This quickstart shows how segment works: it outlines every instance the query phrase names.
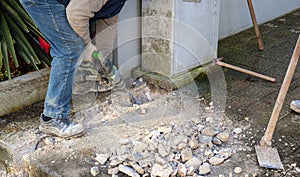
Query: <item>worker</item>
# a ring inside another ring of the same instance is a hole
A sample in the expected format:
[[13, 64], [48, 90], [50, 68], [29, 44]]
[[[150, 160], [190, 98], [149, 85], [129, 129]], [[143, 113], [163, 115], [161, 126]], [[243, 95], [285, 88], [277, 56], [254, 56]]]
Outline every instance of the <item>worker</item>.
[[[50, 53], [52, 58], [49, 82], [44, 104], [44, 110], [40, 117], [40, 123], [39, 128], [41, 132], [65, 138], [76, 137], [82, 136], [84, 133], [84, 129], [83, 125], [71, 121], [69, 116], [70, 114], [70, 103], [72, 95], [72, 89], [74, 78], [74, 73], [78, 64], [79, 58], [82, 53], [88, 46], [90, 40], [88, 38], [89, 33], [86, 31], [89, 27], [88, 19], [93, 17], [94, 14], [100, 18], [105, 17], [113, 18], [112, 16], [119, 13], [124, 4], [124, 0], [71, 0], [70, 5], [75, 2], [80, 4], [80, 7], [76, 7], [74, 3], [71, 9], [67, 6], [68, 2], [67, 0], [49, 0], [45, 1], [39, 0], [20, 0], [21, 3], [50, 45]], [[79, 25], [73, 21], [79, 20], [84, 23], [79, 26], [75, 29], [82, 29], [83, 34], [79, 31], [74, 32], [74, 27], [69, 24], [68, 19], [72, 22], [74, 26]], [[110, 26], [110, 20], [104, 21], [102, 22]], [[68, 18], [67, 19], [66, 6], [68, 10]], [[74, 7], [75, 12], [71, 13]], [[101, 8], [105, 6], [105, 10]]]

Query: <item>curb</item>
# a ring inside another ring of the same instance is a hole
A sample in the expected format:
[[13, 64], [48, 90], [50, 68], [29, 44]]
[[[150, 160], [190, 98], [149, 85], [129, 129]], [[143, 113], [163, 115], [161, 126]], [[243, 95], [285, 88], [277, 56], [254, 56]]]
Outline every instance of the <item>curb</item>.
[[0, 82], [0, 116], [5, 115], [37, 102], [44, 100], [47, 89], [48, 82], [49, 78], [50, 68], [47, 68], [17, 77], [11, 80]]

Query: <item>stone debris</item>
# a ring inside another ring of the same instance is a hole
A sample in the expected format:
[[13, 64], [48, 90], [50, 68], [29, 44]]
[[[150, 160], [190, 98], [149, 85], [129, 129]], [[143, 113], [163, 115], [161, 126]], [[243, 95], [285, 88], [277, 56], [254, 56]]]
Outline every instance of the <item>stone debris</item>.
[[95, 159], [102, 165], [107, 161], [110, 155], [108, 154], [96, 154], [96, 158]]
[[151, 173], [151, 175], [155, 176], [164, 177], [169, 177], [170, 175], [173, 171], [172, 167], [169, 165], [165, 165], [163, 166], [157, 163], [155, 163], [152, 168]]
[[185, 177], [187, 173], [187, 169], [185, 165], [181, 163], [179, 163], [177, 167], [178, 171], [177, 172], [178, 175], [182, 177]]
[[213, 165], [218, 165], [222, 163], [225, 159], [226, 158], [217, 157], [213, 156], [215, 157], [212, 157], [209, 159], [209, 163]]
[[7, 176], [7, 172], [2, 170], [0, 170], [0, 176], [4, 176], [2, 177]]
[[140, 175], [133, 169], [127, 166], [123, 165], [119, 165], [118, 167], [119, 171], [131, 177], [140, 177]]
[[136, 162], [129, 162], [129, 164], [134, 170], [140, 174], [144, 174], [145, 172], [141, 166]]
[[233, 134], [234, 133], [238, 135], [242, 133], [242, 129], [240, 128], [236, 128], [233, 130]]
[[234, 169], [234, 173], [238, 174], [242, 172], [242, 168], [240, 167], [235, 167]]
[[[238, 150], [234, 150], [230, 147], [230, 134], [221, 128], [210, 125], [206, 125], [207, 121], [202, 121], [198, 119], [193, 119], [183, 122], [169, 122], [169, 124], [162, 124], [158, 127], [144, 130], [143, 132], [132, 140], [128, 139], [121, 139], [116, 143], [116, 147], [111, 147], [109, 153], [97, 153], [95, 160], [102, 165], [107, 165], [108, 173], [115, 176], [120, 172], [132, 177], [141, 176], [145, 177], [149, 176], [164, 177], [174, 176], [186, 177], [184, 176], [197, 177], [203, 175], [207, 175], [212, 172], [212, 167], [221, 164], [232, 156]], [[231, 131], [235, 134], [242, 133], [240, 128]], [[242, 169], [235, 169], [234, 173], [240, 173]]]
[[181, 158], [183, 162], [190, 160], [193, 156], [192, 151], [190, 148], [186, 148], [188, 149], [184, 149], [181, 153]]
[[210, 173], [211, 171], [211, 165], [208, 163], [203, 163], [199, 168], [199, 174], [202, 175], [206, 175]]
[[90, 173], [94, 176], [97, 176], [100, 172], [99, 168], [97, 166], [93, 166], [95, 167], [92, 167], [90, 171], [92, 172]]
[[199, 168], [199, 167], [202, 163], [203, 162], [199, 159], [201, 158], [195, 157], [193, 157], [185, 163], [185, 166], [189, 169], [188, 171], [189, 173], [188, 174], [196, 172], [194, 171]]
[[226, 143], [229, 139], [229, 134], [225, 132], [222, 132], [218, 134], [217, 133], [216, 138], [217, 138], [223, 142], [224, 143]]

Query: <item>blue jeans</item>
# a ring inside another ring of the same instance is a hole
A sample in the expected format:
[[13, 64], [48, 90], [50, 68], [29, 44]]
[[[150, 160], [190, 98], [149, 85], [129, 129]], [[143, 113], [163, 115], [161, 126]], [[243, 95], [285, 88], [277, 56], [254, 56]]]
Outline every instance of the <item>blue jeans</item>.
[[57, 0], [20, 0], [21, 3], [51, 46], [50, 53], [53, 59], [51, 65], [50, 77], [45, 100], [43, 114], [49, 117], [63, 119], [68, 117], [70, 110], [70, 102], [72, 95], [72, 85], [73, 87], [74, 74], [79, 57], [83, 50], [84, 46], [82, 39], [74, 32], [67, 21], [65, 6]]

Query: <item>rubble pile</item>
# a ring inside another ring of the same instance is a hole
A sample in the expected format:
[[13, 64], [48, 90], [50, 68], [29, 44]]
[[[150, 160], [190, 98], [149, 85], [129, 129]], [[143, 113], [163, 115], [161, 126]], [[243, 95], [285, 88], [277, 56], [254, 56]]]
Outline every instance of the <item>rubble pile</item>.
[[[182, 177], [187, 176], [195, 176], [206, 175], [210, 173], [214, 166], [224, 163], [234, 152], [228, 143], [230, 139], [230, 133], [225, 131], [220, 128], [205, 125], [205, 121], [197, 119], [192, 119], [178, 123], [174, 121], [167, 125], [163, 125], [151, 130], [146, 130], [134, 140], [126, 139], [122, 139], [117, 142], [118, 146], [110, 148], [110, 153], [97, 153], [95, 157], [96, 164], [101, 165], [106, 165], [108, 168], [108, 173], [116, 177], [120, 171], [121, 172], [129, 176], [135, 177], [142, 176], [158, 176], [163, 177], [174, 176], [178, 176]], [[97, 174], [97, 166], [91, 167], [91, 172], [95, 177]]]

